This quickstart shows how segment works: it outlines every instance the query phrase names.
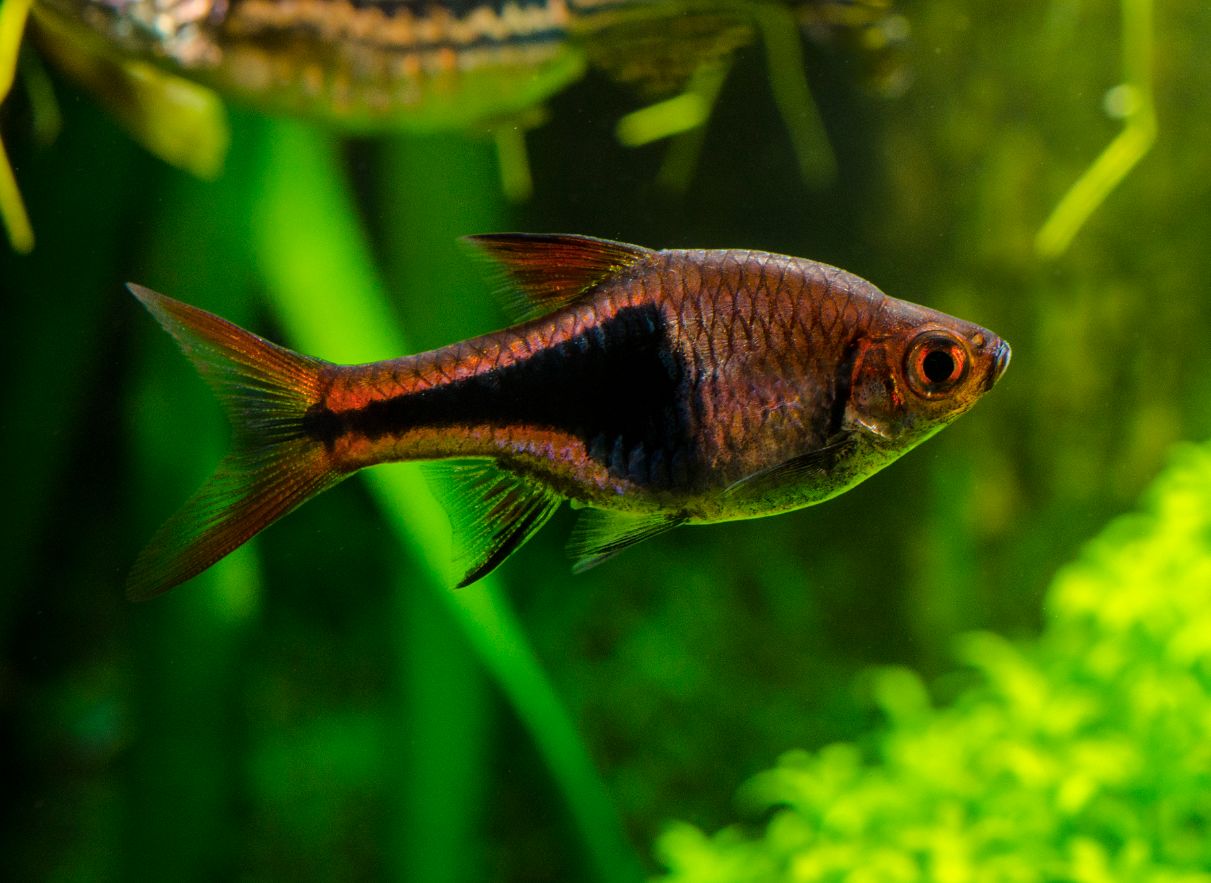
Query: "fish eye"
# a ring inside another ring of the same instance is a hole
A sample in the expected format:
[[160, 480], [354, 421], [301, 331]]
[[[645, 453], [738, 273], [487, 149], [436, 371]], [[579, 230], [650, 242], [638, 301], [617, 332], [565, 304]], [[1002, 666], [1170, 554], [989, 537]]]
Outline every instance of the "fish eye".
[[921, 371], [930, 383], [938, 384], [946, 382], [954, 375], [957, 365], [951, 353], [943, 350], [933, 350], [926, 353], [921, 363]]
[[910, 347], [906, 361], [906, 366], [909, 384], [915, 392], [928, 398], [936, 397], [947, 393], [965, 378], [969, 362], [968, 351], [961, 340], [950, 334], [938, 331], [929, 331], [919, 336]]

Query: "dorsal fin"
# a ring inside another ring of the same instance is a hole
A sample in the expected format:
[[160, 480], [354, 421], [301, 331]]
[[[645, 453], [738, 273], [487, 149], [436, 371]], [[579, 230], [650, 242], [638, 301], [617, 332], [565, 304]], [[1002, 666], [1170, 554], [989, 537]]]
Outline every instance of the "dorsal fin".
[[520, 319], [533, 318], [556, 310], [615, 273], [653, 254], [652, 250], [614, 241], [579, 235], [506, 233], [467, 236], [465, 240], [500, 265], [523, 298], [507, 306]]

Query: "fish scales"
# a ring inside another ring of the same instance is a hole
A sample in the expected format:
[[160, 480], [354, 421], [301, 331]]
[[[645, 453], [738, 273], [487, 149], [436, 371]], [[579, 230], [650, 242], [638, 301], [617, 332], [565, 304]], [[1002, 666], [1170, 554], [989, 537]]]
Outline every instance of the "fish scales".
[[359, 469], [400, 460], [460, 460], [461, 501], [454, 517], [467, 541], [465, 585], [494, 568], [541, 526], [564, 498], [590, 508], [570, 545], [582, 569], [676, 525], [765, 516], [821, 502], [857, 484], [950, 423], [991, 388], [1009, 363], [1009, 345], [981, 326], [894, 298], [854, 274], [810, 260], [747, 250], [652, 250], [584, 237], [511, 234], [471, 238], [528, 294], [537, 318], [426, 353], [346, 367], [293, 354], [204, 312], [140, 288], [132, 289], [216, 385], [238, 427], [236, 449], [209, 485], [159, 532], [132, 571], [130, 592], [143, 598], [188, 578], [303, 501]]
[[[702, 266], [702, 284], [711, 295], [705, 302], [710, 315], [689, 323], [686, 329], [691, 345], [702, 354], [704, 393], [697, 398], [709, 405], [710, 413], [701, 440], [701, 456], [721, 483], [738, 480], [774, 449], [803, 444], [795, 413], [820, 414], [830, 405], [834, 378], [827, 366], [836, 361], [847, 336], [823, 333], [837, 307], [826, 275], [819, 264], [750, 252], [698, 253], [688, 259]], [[741, 339], [732, 315], [747, 310], [753, 315], [748, 336]], [[777, 303], [795, 304], [786, 324], [777, 321]], [[808, 423], [813, 443], [823, 443], [821, 420]], [[754, 423], [760, 422], [761, 445], [753, 445]], [[856, 325], [847, 332], [857, 333]]]

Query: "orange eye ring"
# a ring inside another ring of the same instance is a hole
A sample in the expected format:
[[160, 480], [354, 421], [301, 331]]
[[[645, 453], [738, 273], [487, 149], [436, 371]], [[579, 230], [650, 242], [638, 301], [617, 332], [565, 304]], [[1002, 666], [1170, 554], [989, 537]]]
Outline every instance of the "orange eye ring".
[[905, 368], [910, 388], [919, 395], [928, 398], [936, 398], [947, 394], [964, 380], [968, 372], [970, 357], [966, 346], [962, 340], [951, 334], [941, 331], [928, 331], [918, 336], [908, 351]]

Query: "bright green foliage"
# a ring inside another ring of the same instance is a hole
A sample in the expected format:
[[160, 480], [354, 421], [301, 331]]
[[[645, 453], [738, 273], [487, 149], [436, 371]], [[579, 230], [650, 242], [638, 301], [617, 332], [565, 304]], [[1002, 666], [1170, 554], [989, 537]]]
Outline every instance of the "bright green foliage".
[[979, 676], [948, 708], [933, 709], [920, 679], [904, 669], [884, 670], [876, 679], [875, 696], [890, 722], [870, 759], [854, 744], [837, 744], [815, 753], [793, 752], [747, 785], [742, 796], [749, 805], [774, 811], [759, 837], [734, 827], [709, 838], [691, 825], [676, 825], [659, 840], [658, 851], [675, 881], [1034, 881], [1211, 881], [1211, 531], [1211, 446], [1180, 448], [1170, 468], [1152, 489], [1142, 512], [1117, 519], [1056, 577], [1048, 596], [1049, 623], [1039, 641], [1019, 646], [986, 632], [967, 635], [959, 654]]

